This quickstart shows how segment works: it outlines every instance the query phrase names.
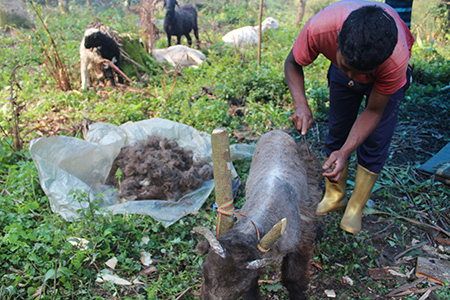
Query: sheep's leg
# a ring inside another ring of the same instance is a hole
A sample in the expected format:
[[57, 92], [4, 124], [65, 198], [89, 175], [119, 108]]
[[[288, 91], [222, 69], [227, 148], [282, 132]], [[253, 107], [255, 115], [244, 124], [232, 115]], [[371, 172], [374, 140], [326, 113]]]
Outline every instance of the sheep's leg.
[[[181, 39], [182, 35], [177, 35], [177, 43], [178, 45], [181, 44]], [[189, 38], [188, 41], [189, 43]]]
[[310, 266], [310, 262], [312, 255], [312, 245], [310, 244], [304, 243], [298, 247], [295, 252], [289, 254], [284, 257], [281, 272], [282, 270], [282, 282], [289, 292], [290, 300], [307, 300], [308, 298], [306, 294], [310, 278], [309, 274]]
[[254, 280], [256, 281], [252, 282], [250, 288], [248, 292], [243, 295], [242, 299], [247, 300], [257, 300], [261, 299], [260, 294], [258, 283], [258, 280]]
[[104, 67], [103, 70], [105, 78], [107, 78], [110, 82], [113, 87], [116, 87], [116, 85], [114, 81], [114, 74], [112, 69], [109, 65], [108, 67]]
[[89, 74], [88, 63], [86, 62], [87, 58], [82, 58], [81, 61], [81, 73], [82, 89], [86, 89], [89, 87], [90, 83]]
[[192, 40], [189, 34], [185, 34], [186, 37], [188, 42], [189, 47], [191, 47], [192, 43]]
[[171, 35], [167, 34], [168, 42], [168, 47], [172, 46], [171, 45]]
[[196, 41], [198, 49], [200, 49], [200, 43], [198, 33], [198, 27], [194, 27], [193, 30], [194, 30], [194, 34], [196, 38]]
[[[123, 84], [124, 82], [123, 78], [122, 77], [119, 73], [117, 73], [118, 81], [118, 83]], [[121, 64], [114, 64], [118, 67], [117, 68], [121, 70], [120, 65]]]

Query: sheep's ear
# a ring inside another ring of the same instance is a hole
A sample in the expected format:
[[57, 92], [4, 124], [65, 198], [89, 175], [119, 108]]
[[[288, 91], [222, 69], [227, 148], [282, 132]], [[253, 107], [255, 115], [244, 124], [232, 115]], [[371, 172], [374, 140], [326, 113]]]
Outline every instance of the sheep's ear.
[[210, 246], [208, 242], [209, 241], [201, 241], [196, 245], [195, 250], [199, 255], [204, 255], [209, 252]]
[[246, 269], [255, 270], [261, 269], [262, 268], [273, 264], [274, 262], [274, 260], [273, 259], [265, 258], [264, 259], [260, 259], [249, 262], [246, 266]]
[[204, 227], [194, 227], [193, 230], [198, 233], [204, 236], [208, 242], [212, 250], [217, 254], [223, 258], [225, 258], [225, 250], [220, 244], [220, 243], [214, 235], [210, 230]]

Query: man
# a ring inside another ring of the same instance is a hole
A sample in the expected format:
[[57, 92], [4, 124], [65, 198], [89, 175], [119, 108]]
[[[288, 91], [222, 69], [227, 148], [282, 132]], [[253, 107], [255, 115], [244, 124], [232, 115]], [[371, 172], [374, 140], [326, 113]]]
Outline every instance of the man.
[[[328, 77], [330, 91], [329, 132], [325, 144], [325, 150], [328, 157], [323, 166], [326, 190], [324, 196], [317, 209], [317, 214], [322, 215], [332, 211], [346, 209], [340, 225], [343, 230], [355, 234], [361, 230], [362, 212], [374, 185], [386, 161], [388, 150], [397, 120], [398, 108], [409, 83], [407, 74], [412, 45], [414, 40], [408, 28], [395, 11], [388, 5], [378, 2], [354, 0], [344, 0], [330, 5], [311, 18], [302, 29], [285, 61], [285, 76], [292, 97], [295, 111], [291, 118], [296, 129], [305, 135], [313, 122], [312, 114], [305, 95], [303, 68], [313, 62], [320, 53], [331, 61]], [[357, 149], [358, 164], [353, 194], [348, 202], [345, 196], [348, 161], [351, 154]], [[358, 117], [359, 107], [364, 96], [366, 96], [366, 107]]]

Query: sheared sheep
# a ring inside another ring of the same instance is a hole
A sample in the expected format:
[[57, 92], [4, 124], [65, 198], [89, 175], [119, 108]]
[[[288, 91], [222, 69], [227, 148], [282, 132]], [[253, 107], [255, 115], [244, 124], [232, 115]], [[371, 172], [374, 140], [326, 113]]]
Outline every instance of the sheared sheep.
[[[247, 26], [233, 30], [224, 35], [221, 39], [228, 45], [233, 45], [239, 47], [252, 46], [257, 45], [258, 41], [259, 29], [259, 25], [257, 26]], [[267, 17], [262, 23], [261, 31], [263, 35], [268, 29], [279, 29], [279, 24], [273, 17]]]
[[164, 5], [167, 10], [164, 20], [164, 31], [166, 32], [168, 40], [168, 47], [172, 46], [171, 45], [171, 36], [174, 35], [177, 37], [177, 44], [181, 44], [181, 36], [184, 35], [187, 39], [189, 47], [192, 45], [192, 40], [189, 33], [193, 30], [196, 38], [197, 47], [200, 47], [199, 42], [198, 32], [197, 17], [197, 11], [194, 6], [190, 4], [186, 4], [179, 6], [176, 8], [174, 7], [178, 4], [176, 0], [164, 0]]
[[175, 45], [167, 48], [161, 49], [152, 49], [152, 54], [155, 60], [159, 62], [168, 62], [171, 66], [191, 67], [198, 68], [199, 65], [206, 61], [209, 65], [211, 63], [202, 52], [188, 47], [183, 45]]
[[[208, 241], [199, 243], [196, 248], [199, 253], [209, 253], [202, 265], [203, 278], [201, 300], [234, 300], [240, 297], [244, 299], [260, 299], [258, 280], [260, 273], [268, 263], [278, 262], [282, 261], [282, 282], [288, 290], [290, 299], [302, 300], [307, 299], [306, 291], [309, 283], [309, 272], [315, 234], [316, 209], [320, 198], [318, 187], [318, 171], [319, 165], [316, 158], [310, 153], [305, 143], [296, 143], [292, 137], [283, 131], [277, 130], [263, 135], [256, 145], [246, 185], [246, 202], [240, 211], [234, 214], [241, 218], [233, 227], [217, 238], [205, 227], [197, 227], [193, 230], [204, 235]], [[228, 208], [228, 212], [235, 210]]]
[[[95, 28], [89, 28], [84, 33], [83, 39], [80, 44], [80, 52], [82, 89], [87, 89], [90, 84], [89, 71], [95, 69], [97, 65], [102, 63], [105, 58], [112, 62], [120, 69], [121, 58], [120, 55], [120, 50], [118, 45], [114, 40], [106, 34]], [[111, 85], [115, 87], [114, 76], [113, 70], [109, 64], [103, 63], [103, 71], [105, 78], [109, 79]], [[118, 82], [123, 83], [122, 77], [118, 74]]]
[[[204, 181], [213, 179], [213, 167], [201, 159], [195, 158], [192, 151], [180, 147], [177, 142], [173, 139], [162, 138], [158, 136], [150, 135], [147, 140], [140, 141], [135, 144], [123, 148], [113, 163], [111, 170], [105, 184], [109, 185], [113, 185], [119, 189], [120, 192], [119, 199], [128, 201], [135, 200], [164, 200], [173, 201], [177, 200], [189, 192], [198, 189]], [[120, 180], [116, 177], [116, 173], [119, 167], [121, 171]]]

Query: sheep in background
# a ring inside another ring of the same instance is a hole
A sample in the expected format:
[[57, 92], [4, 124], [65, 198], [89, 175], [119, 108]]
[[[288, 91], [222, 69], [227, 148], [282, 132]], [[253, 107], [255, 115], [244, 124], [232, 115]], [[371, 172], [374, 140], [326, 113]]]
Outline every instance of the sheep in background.
[[188, 47], [183, 45], [175, 45], [167, 48], [161, 49], [152, 49], [152, 54], [155, 60], [159, 62], [168, 62], [171, 66], [191, 67], [198, 68], [199, 65], [206, 61], [209, 65], [210, 63], [202, 52]]
[[[257, 26], [247, 26], [233, 30], [224, 35], [221, 39], [228, 45], [234, 45], [238, 47], [243, 47], [248, 46], [257, 45], [258, 41], [259, 29], [259, 25]], [[279, 29], [279, 24], [274, 18], [268, 17], [262, 22], [262, 26], [261, 30], [262, 34], [269, 29]]]
[[[105, 78], [109, 79], [111, 85], [115, 87], [114, 77], [114, 73], [110, 65], [103, 63], [103, 58], [112, 61], [120, 70], [120, 50], [118, 45], [114, 40], [114, 39], [103, 33], [99, 30], [95, 28], [88, 28], [85, 32], [82, 40], [80, 44], [81, 75], [82, 83], [82, 89], [86, 89], [90, 86], [89, 71], [95, 69], [96, 65], [103, 64], [103, 71]], [[118, 74], [118, 82], [123, 83], [122, 77]]]
[[192, 44], [192, 40], [189, 33], [193, 30], [196, 38], [197, 43], [197, 47], [199, 47], [198, 29], [197, 22], [197, 10], [190, 4], [181, 5], [176, 8], [174, 7], [178, 4], [176, 0], [164, 0], [164, 5], [167, 10], [164, 20], [164, 31], [166, 32], [168, 40], [168, 47], [172, 46], [171, 45], [171, 36], [174, 35], [177, 37], [177, 44], [180, 44], [182, 35], [186, 36], [189, 46], [193, 45]]

